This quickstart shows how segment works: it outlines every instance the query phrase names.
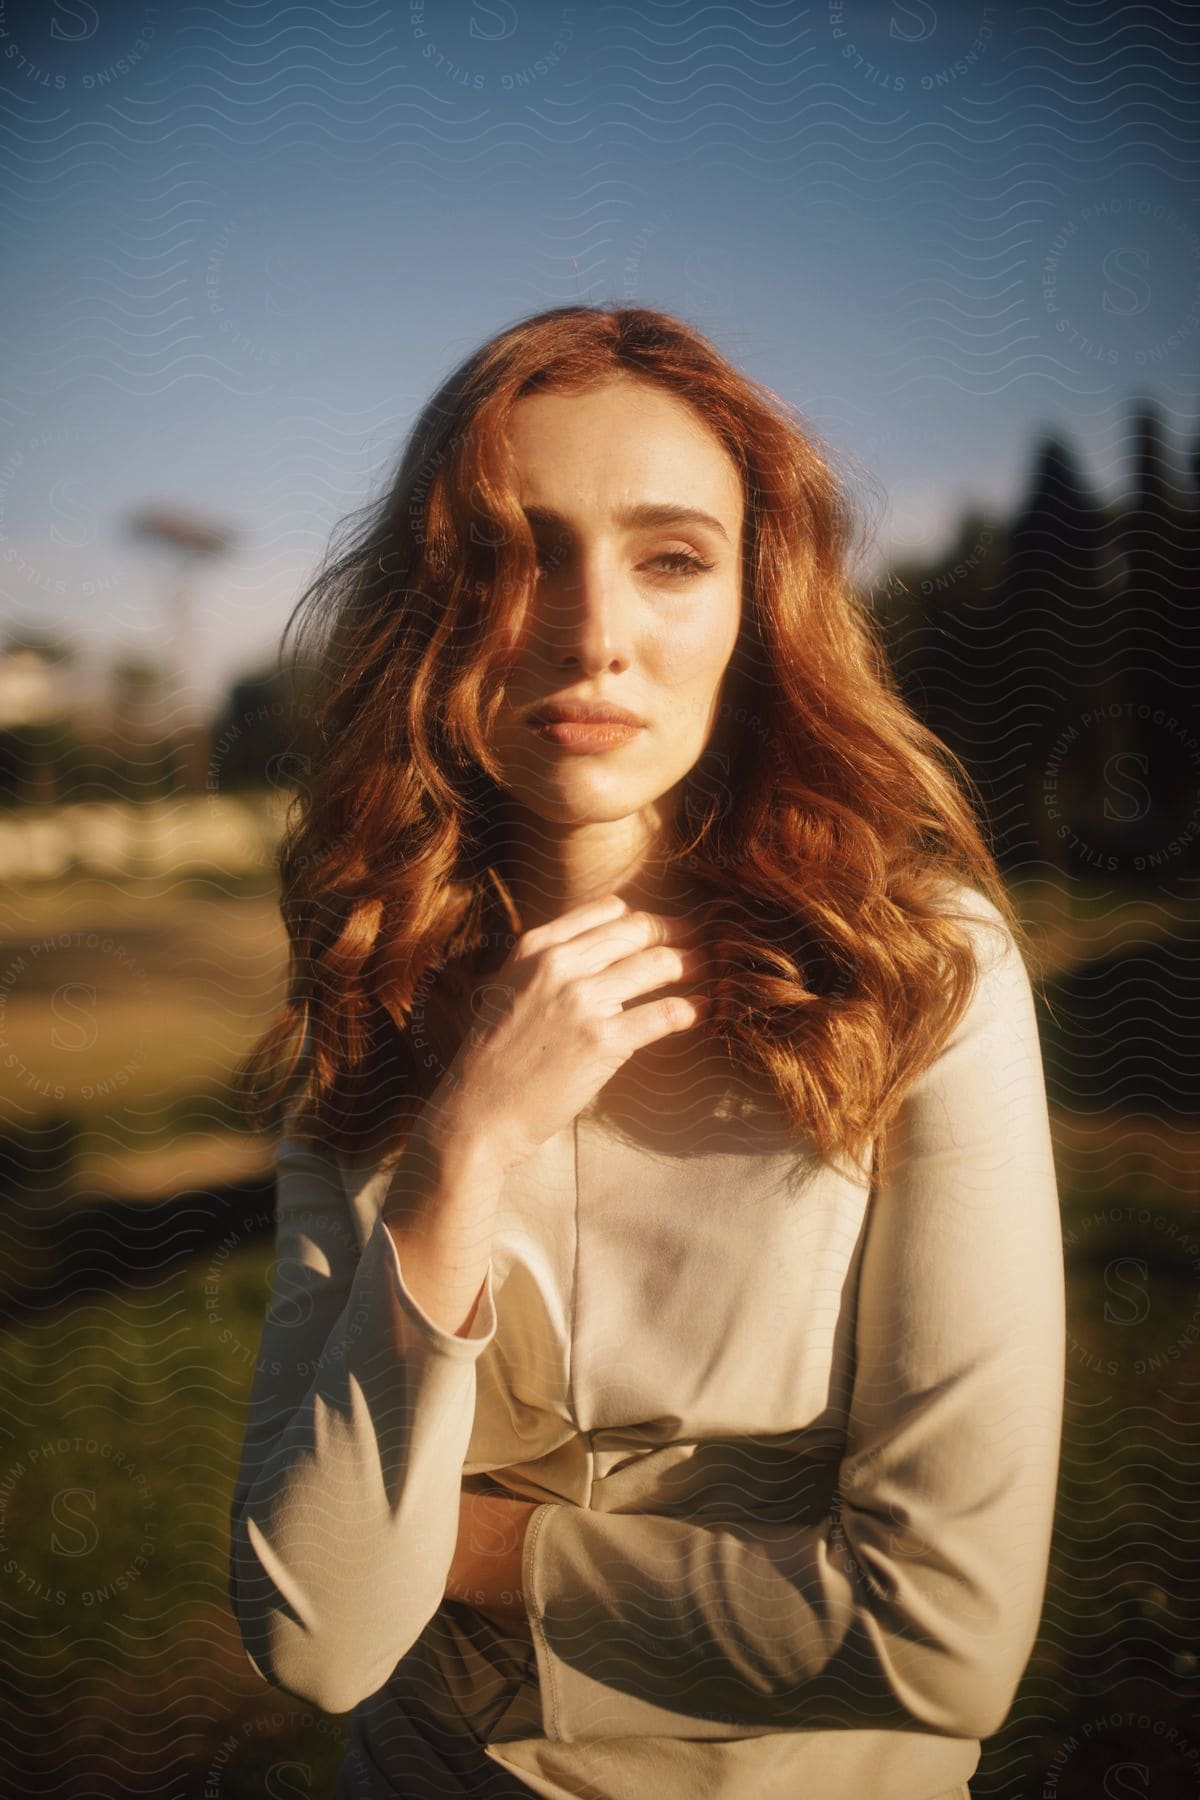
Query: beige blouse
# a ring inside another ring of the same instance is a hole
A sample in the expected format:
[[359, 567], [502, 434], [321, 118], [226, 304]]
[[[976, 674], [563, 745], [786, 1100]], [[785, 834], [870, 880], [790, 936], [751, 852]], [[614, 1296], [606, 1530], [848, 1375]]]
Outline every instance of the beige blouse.
[[[665, 1106], [655, 1084], [620, 1077], [504, 1182], [487, 1281], [468, 1337], [447, 1333], [415, 1301], [381, 1212], [390, 1177], [284, 1135], [278, 1151], [277, 1256], [231, 1512], [230, 1598], [251, 1664], [264, 1679], [329, 1712], [354, 1711], [339, 1795], [418, 1795], [428, 1723], [462, 1745], [463, 1766], [506, 1770], [512, 1790], [580, 1800], [923, 1799], [964, 1794], [984, 1738], [1002, 1725], [1033, 1646], [1044, 1596], [1060, 1446], [1065, 1342], [1062, 1239], [1038, 1038], [1027, 971], [989, 900], [961, 886], [952, 897], [971, 917], [980, 978], [965, 1017], [903, 1103], [882, 1183], [817, 1158], [761, 1083], [734, 1073], [719, 1044], [697, 1055], [686, 1088]], [[443, 1597], [465, 1482], [539, 1501], [524, 1542], [523, 1582], [533, 1647]]]

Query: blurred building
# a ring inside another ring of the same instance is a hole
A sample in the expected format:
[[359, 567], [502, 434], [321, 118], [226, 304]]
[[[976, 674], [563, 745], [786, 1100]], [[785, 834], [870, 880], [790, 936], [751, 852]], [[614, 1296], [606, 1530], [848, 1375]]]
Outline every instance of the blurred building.
[[75, 711], [79, 701], [78, 685], [72, 662], [56, 650], [43, 648], [31, 643], [14, 642], [0, 649], [0, 730], [64, 718]]

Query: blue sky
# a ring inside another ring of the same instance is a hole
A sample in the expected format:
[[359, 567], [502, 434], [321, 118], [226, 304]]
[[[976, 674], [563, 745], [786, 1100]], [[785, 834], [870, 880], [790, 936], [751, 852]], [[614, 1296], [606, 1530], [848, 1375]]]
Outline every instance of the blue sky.
[[[1200, 32], [1196, 8], [1015, 7], [641, 0], [635, 5], [453, 0], [287, 5], [261, 0], [151, 7], [44, 0], [3, 8], [0, 38], [8, 253], [0, 277], [5, 323], [0, 391], [0, 587], [6, 623], [62, 625], [99, 664], [118, 651], [181, 655], [204, 695], [274, 655], [280, 630], [339, 517], [373, 491], [428, 392], [471, 347], [524, 314], [573, 299], [629, 300], [683, 313], [873, 478], [880, 555], [939, 550], [966, 504], [1007, 507], [1020, 493], [1037, 433], [1062, 432], [1100, 488], [1122, 482], [1131, 401], [1156, 400], [1182, 447], [1195, 437], [1200, 309], [1197, 95], [1185, 78]], [[238, 532], [234, 553], [197, 574], [194, 643], [179, 647], [164, 622], [165, 566], [121, 529], [130, 510], [151, 501], [184, 505]]]

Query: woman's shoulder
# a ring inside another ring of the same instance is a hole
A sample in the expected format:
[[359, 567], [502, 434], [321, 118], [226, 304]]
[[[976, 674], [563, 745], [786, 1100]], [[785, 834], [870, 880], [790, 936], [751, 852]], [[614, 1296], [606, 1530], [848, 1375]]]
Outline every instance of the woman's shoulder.
[[959, 922], [974, 951], [979, 973], [1000, 963], [1023, 963], [1021, 949], [1006, 917], [992, 897], [982, 889], [955, 874], [942, 877], [935, 890], [935, 905], [938, 912]]
[[943, 873], [933, 885], [935, 902], [939, 910], [963, 913], [973, 918], [980, 918], [1002, 922], [1003, 915], [993, 899], [980, 887], [956, 874]]
[[1013, 913], [1015, 929], [993, 898], [980, 888], [959, 878], [948, 878], [942, 883], [937, 902], [938, 911], [956, 921], [972, 952], [972, 975], [966, 998], [938, 1060], [953, 1061], [953, 1053], [968, 1043], [1015, 1044], [1023, 1039], [1036, 1040], [1033, 986], [1020, 922]]

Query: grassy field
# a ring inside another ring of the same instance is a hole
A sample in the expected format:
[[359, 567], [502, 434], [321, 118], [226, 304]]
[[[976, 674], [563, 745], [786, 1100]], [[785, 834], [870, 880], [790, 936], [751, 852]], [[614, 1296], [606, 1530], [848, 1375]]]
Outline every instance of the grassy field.
[[[9, 1661], [23, 1703], [4, 1720], [8, 1766], [22, 1770], [24, 1792], [61, 1795], [332, 1793], [344, 1735], [344, 1718], [308, 1714], [289, 1697], [264, 1686], [247, 1664], [226, 1598], [227, 1518], [249, 1384], [266, 1298], [270, 1244], [260, 1240], [111, 1298], [72, 1305], [6, 1336], [0, 1353], [0, 1379], [9, 1402], [0, 1486]], [[309, 1786], [271, 1788], [266, 1772], [282, 1760], [312, 1768]]]
[[36, 894], [37, 932], [29, 931], [30, 897], [10, 894], [0, 910], [0, 1114], [9, 1133], [38, 1133], [54, 1122], [69, 1121], [71, 1161], [59, 1190], [66, 1197], [167, 1195], [179, 1187], [180, 1142], [186, 1141], [191, 1177], [217, 1182], [263, 1169], [266, 1146], [245, 1140], [244, 1124], [230, 1088], [229, 1073], [271, 1020], [284, 994], [286, 944], [274, 890], [260, 883], [230, 895], [223, 884], [198, 881], [120, 888], [96, 880]]

